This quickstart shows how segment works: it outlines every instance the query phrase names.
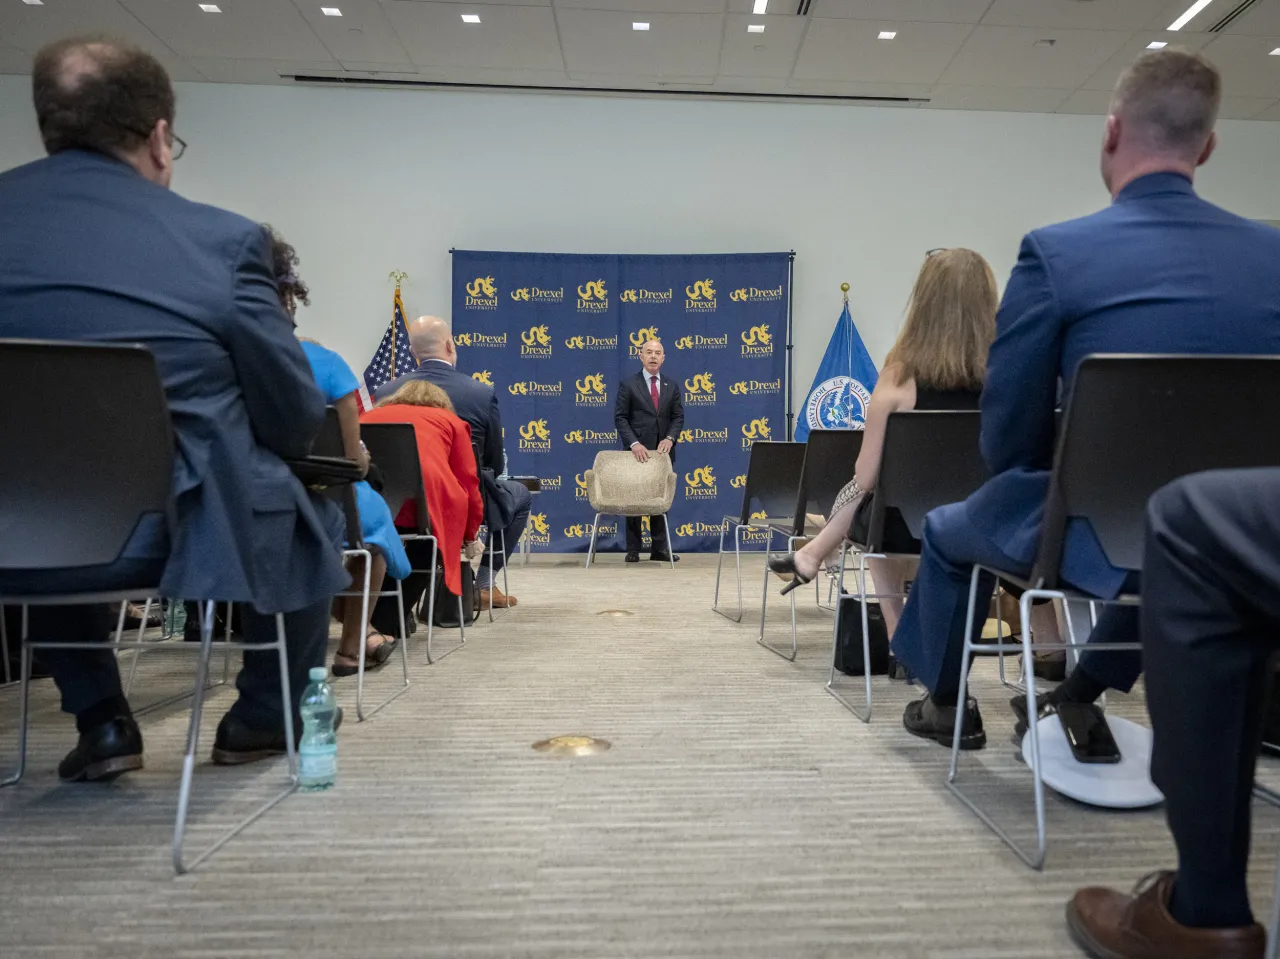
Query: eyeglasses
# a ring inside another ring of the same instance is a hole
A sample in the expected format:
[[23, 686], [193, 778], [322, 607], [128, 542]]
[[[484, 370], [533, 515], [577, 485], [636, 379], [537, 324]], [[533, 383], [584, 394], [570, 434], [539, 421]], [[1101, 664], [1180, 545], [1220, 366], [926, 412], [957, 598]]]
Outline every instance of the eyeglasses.
[[[187, 147], [187, 143], [170, 130], [169, 136], [173, 153], [173, 160], [177, 161], [183, 156]], [[138, 136], [145, 138], [149, 138], [152, 131], [143, 131], [130, 127], [126, 127], [126, 129]]]
[[932, 257], [943, 252], [945, 252], [950, 248], [934, 248], [926, 251], [926, 258]]

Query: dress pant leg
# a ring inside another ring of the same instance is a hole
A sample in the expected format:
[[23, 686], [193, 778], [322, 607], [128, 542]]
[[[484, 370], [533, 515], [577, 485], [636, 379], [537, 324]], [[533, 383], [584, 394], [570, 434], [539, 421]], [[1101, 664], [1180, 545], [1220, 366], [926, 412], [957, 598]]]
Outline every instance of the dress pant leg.
[[[1103, 650], [1085, 650], [1081, 654], [1078, 668], [1103, 685], [1122, 692], [1129, 692], [1141, 674], [1143, 666], [1142, 655], [1139, 651]], [[1132, 606], [1106, 606], [1103, 610], [1088, 638], [1089, 643], [1135, 643], [1140, 641], [1139, 625], [1140, 610]]]
[[[284, 615], [295, 729], [301, 729], [298, 705], [302, 694], [309, 682], [309, 669], [324, 665], [329, 632], [331, 601], [327, 599]], [[240, 696], [229, 712], [248, 725], [260, 729], [278, 729], [283, 727], [283, 714], [281, 709], [278, 653], [274, 650], [244, 652], [244, 663], [236, 682]], [[276, 638], [275, 614], [263, 614], [246, 606], [242, 614], [244, 638], [247, 643], [273, 642]]]
[[670, 550], [670, 545], [667, 541], [666, 536], [666, 529], [663, 520], [663, 514], [653, 516], [649, 517], [650, 521], [651, 541], [651, 552], [661, 552]]
[[1250, 840], [1250, 803], [1271, 659], [1277, 648], [1280, 623], [1280, 470], [1213, 471], [1184, 478], [1156, 493], [1149, 506], [1141, 624], [1148, 704], [1154, 731], [1152, 777], [1166, 797], [1166, 814], [1178, 849], [1179, 873], [1171, 909], [1179, 922], [1202, 926], [1237, 926], [1252, 921], [1245, 882]]
[[639, 552], [642, 548], [642, 519], [638, 516], [629, 516], [625, 518], [626, 551], [631, 552]]
[[[76, 715], [105, 700], [123, 698], [116, 654], [110, 650], [66, 650], [43, 649], [38, 651], [41, 662], [51, 673], [60, 691], [63, 711]], [[29, 606], [29, 638], [41, 642], [108, 642], [115, 626], [108, 604], [73, 606]], [[21, 632], [10, 632], [11, 648], [16, 652]]]
[[504, 528], [503, 535], [504, 552], [494, 556], [494, 571], [502, 569], [509, 558], [516, 551], [519, 540], [525, 529], [532, 508], [532, 494], [523, 484], [507, 480], [502, 482], [510, 495], [512, 503], [512, 521]]

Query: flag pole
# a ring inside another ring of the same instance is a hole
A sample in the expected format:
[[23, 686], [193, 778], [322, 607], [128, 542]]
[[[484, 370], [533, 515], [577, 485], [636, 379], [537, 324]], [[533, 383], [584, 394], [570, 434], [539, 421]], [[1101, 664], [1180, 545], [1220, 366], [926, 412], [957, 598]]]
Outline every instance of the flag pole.
[[[388, 280], [394, 280], [396, 284], [393, 303], [393, 325], [398, 317], [404, 318], [403, 305], [401, 299], [401, 283], [408, 278], [408, 273], [401, 271], [394, 270], [389, 273]], [[397, 336], [393, 334], [391, 344], [390, 368], [393, 372], [396, 368], [395, 361], [395, 353]], [[407, 319], [405, 319], [406, 327], [406, 335], [408, 335], [407, 324]]]

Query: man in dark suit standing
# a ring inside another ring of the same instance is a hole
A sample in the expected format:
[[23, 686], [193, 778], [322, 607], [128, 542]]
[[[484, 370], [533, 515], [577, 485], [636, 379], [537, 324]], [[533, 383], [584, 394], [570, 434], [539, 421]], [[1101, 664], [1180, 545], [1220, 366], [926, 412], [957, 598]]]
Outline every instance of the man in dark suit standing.
[[[939, 508], [927, 516], [919, 571], [893, 641], [895, 655], [932, 693], [908, 706], [903, 725], [914, 734], [950, 747], [956, 708], [964, 708], [962, 745], [976, 749], [986, 742], [976, 703], [956, 703], [971, 570], [975, 562], [1027, 576], [1035, 559], [1054, 450], [1056, 405], [1066, 405], [1076, 367], [1093, 353], [1280, 354], [1280, 232], [1229, 213], [1196, 196], [1192, 180], [1216, 147], [1214, 128], [1222, 93], [1219, 71], [1199, 53], [1169, 48], [1142, 55], [1119, 79], [1102, 145], [1101, 172], [1114, 203], [1094, 215], [1032, 231], [1026, 236], [999, 311], [982, 400], [981, 449], [993, 477], [964, 502]], [[1072, 520], [1065, 536], [1062, 570], [1067, 582], [1101, 597], [1117, 596], [1128, 574], [1110, 565], [1088, 524]], [[1129, 690], [1142, 670], [1138, 653], [1086, 652], [1076, 672], [1053, 695], [1089, 702], [1106, 687]], [[1091, 636], [1093, 642], [1138, 642], [1138, 614], [1134, 607], [1109, 606]], [[983, 583], [975, 608], [984, 619], [991, 584]]]
[[[323, 665], [331, 596], [350, 583], [341, 560], [342, 516], [334, 503], [308, 493], [283, 460], [306, 454], [324, 418], [324, 401], [278, 297], [267, 234], [252, 220], [183, 199], [169, 190], [175, 160], [185, 146], [173, 133], [175, 95], [162, 65], [143, 51], [111, 40], [57, 42], [38, 53], [33, 68], [34, 103], [48, 157], [0, 176], [0, 336], [145, 344], [155, 356], [170, 410], [176, 443], [173, 482], [177, 523], [170, 543], [159, 523], [139, 527], [119, 563], [93, 572], [103, 590], [157, 574], [163, 596], [241, 603], [246, 641], [275, 641], [274, 613], [284, 611], [295, 715], [310, 667]], [[75, 715], [80, 741], [58, 768], [63, 780], [107, 779], [142, 766], [142, 739], [122, 690], [113, 652], [47, 650], [40, 655], [61, 689], [63, 710]], [[285, 751], [277, 653], [247, 651], [237, 683], [239, 697], [218, 726], [213, 760], [232, 765]], [[107, 607], [31, 607], [30, 636], [36, 640], [98, 642], [111, 635]], [[49, 576], [21, 582], [0, 571], [0, 591], [59, 591]]]
[[[660, 340], [650, 339], [639, 348], [643, 370], [620, 383], [615, 404], [615, 423], [620, 441], [631, 450], [638, 462], [647, 462], [649, 449], [669, 454], [674, 462], [674, 450], [684, 423], [683, 405], [678, 383], [661, 376], [660, 369], [666, 357]], [[663, 562], [678, 561], [680, 557], [671, 555], [662, 516], [650, 517], [651, 545], [650, 560]], [[642, 522], [640, 517], [626, 517], [626, 563], [638, 563], [642, 543]]]
[[[502, 425], [495, 389], [456, 369], [458, 351], [447, 321], [437, 316], [422, 316], [408, 324], [410, 345], [419, 367], [376, 390], [378, 400], [392, 395], [401, 384], [418, 378], [438, 386], [449, 396], [457, 416], [470, 425], [473, 446], [479, 450], [479, 465], [487, 510], [485, 521], [490, 530], [489, 549], [495, 548], [494, 530], [502, 530], [504, 551], [495, 553], [492, 564], [495, 578], [517, 547], [530, 513], [532, 498], [527, 486], [501, 477], [506, 474]], [[490, 564], [485, 560], [477, 570], [476, 581], [481, 607], [507, 608], [517, 605], [517, 597], [505, 595], [490, 578]], [[393, 598], [387, 597], [376, 606], [373, 624], [391, 636], [399, 629]], [[411, 609], [429, 581], [428, 575], [414, 573], [402, 585], [405, 602]], [[410, 543], [405, 545], [415, 569], [430, 563], [430, 546]]]

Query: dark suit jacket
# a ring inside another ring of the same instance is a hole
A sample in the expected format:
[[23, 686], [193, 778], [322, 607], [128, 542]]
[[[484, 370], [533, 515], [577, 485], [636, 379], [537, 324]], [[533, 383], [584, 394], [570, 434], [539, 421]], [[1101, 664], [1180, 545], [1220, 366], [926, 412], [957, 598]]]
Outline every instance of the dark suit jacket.
[[[676, 445], [684, 424], [683, 404], [678, 382], [660, 373], [659, 406], [655, 410], [648, 384], [647, 373], [641, 372], [623, 379], [619, 385], [615, 403], [615, 423], [621, 443], [626, 449], [638, 441], [648, 449], [655, 449], [662, 439], [669, 439]], [[675, 451], [674, 446], [671, 454], [674, 462]]]
[[[1025, 237], [999, 312], [982, 401], [981, 448], [994, 476], [965, 502], [971, 521], [1008, 555], [1030, 565], [1037, 549], [1054, 448], [1054, 412], [1061, 379], [1065, 404], [1077, 365], [1092, 353], [1280, 354], [1280, 231], [1233, 215], [1199, 198], [1185, 176], [1154, 173], [1125, 186], [1111, 206], [1090, 216], [1034, 231]], [[1087, 524], [1074, 521], [1068, 531], [1062, 575], [1070, 582], [1103, 597], [1116, 595], [1125, 573], [1110, 566]], [[1221, 410], [1224, 419], [1249, 415], [1243, 410]]]
[[[334, 504], [309, 495], [281, 458], [305, 455], [324, 417], [324, 401], [278, 297], [267, 240], [260, 225], [234, 214], [191, 202], [142, 178], [129, 166], [100, 154], [69, 151], [0, 174], [0, 336], [144, 344], [154, 353], [170, 407], [177, 444], [173, 482], [178, 526], [173, 542], [133, 542], [130, 556], [168, 556], [161, 586], [167, 597], [251, 601], [261, 612], [292, 611], [329, 596], [349, 583], [333, 533], [341, 534], [341, 515]], [[51, 388], [81, 390], [92, 403], [93, 383], [51, 384]]]
[[375, 390], [375, 397], [381, 399], [392, 394], [405, 382], [418, 379], [427, 381], [441, 388], [452, 400], [457, 416], [470, 425], [472, 445], [479, 451], [479, 459], [486, 502], [498, 510], [497, 515], [486, 515], [486, 523], [492, 528], [506, 527], [512, 520], [512, 497], [495, 478], [504, 472], [504, 447], [501, 420], [496, 394], [493, 388], [456, 369], [443, 361], [429, 359], [422, 362], [416, 371], [404, 375]]

